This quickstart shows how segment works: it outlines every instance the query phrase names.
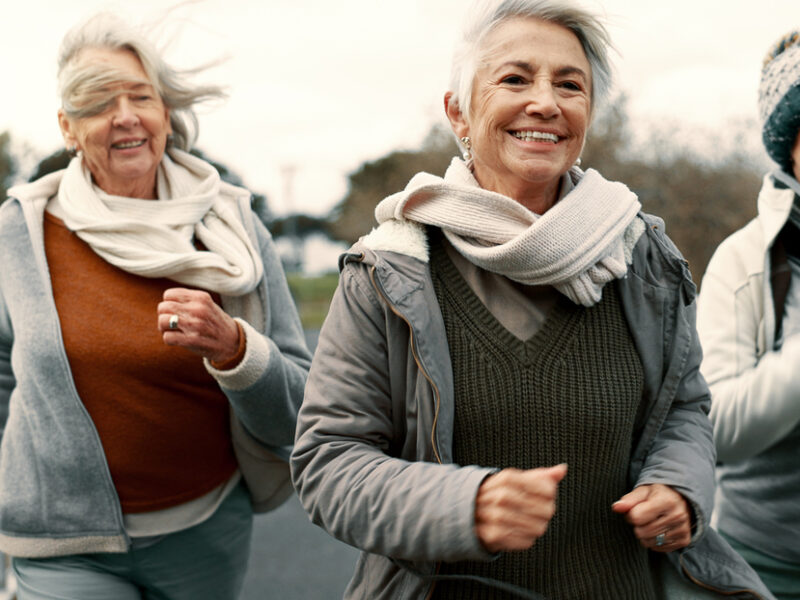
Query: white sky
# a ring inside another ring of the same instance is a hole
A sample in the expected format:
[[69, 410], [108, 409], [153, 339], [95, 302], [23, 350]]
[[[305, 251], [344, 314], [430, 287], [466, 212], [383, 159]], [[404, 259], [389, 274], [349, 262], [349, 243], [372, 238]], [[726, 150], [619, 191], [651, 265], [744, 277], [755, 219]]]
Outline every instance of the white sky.
[[[201, 109], [199, 147], [241, 175], [248, 188], [266, 194], [274, 211], [281, 213], [292, 209], [322, 215], [346, 193], [346, 175], [366, 160], [376, 159], [395, 149], [417, 147], [432, 124], [444, 121], [442, 104], [456, 32], [468, 4], [466, 0], [203, 0], [181, 6], [169, 19], [183, 21], [178, 35], [166, 55], [180, 66], [192, 66], [221, 56], [229, 59], [203, 78], [227, 86], [231, 97], [222, 105]], [[584, 0], [606, 13], [618, 55], [616, 59], [620, 87], [628, 93], [634, 123], [681, 123], [700, 137], [723, 132], [740, 120], [755, 118], [760, 61], [773, 41], [793, 27], [800, 28], [800, 1], [786, 0]], [[10, 130], [14, 140], [30, 145], [40, 157], [62, 146], [56, 120], [55, 63], [59, 42], [69, 26], [100, 9], [110, 9], [136, 20], [156, 19], [167, 3], [162, 0], [141, 0], [114, 3], [101, 0], [3, 0], [4, 31], [0, 38], [0, 74], [5, 85], [0, 97], [0, 131]], [[295, 169], [290, 203], [281, 173], [288, 167]]]

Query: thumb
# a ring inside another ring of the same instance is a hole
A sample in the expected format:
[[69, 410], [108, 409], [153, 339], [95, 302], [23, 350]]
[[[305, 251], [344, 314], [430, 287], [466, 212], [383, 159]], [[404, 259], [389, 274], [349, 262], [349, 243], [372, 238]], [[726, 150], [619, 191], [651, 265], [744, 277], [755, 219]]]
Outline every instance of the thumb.
[[612, 510], [617, 513], [623, 514], [629, 512], [633, 507], [647, 499], [650, 491], [649, 486], [640, 486], [621, 497], [619, 500], [612, 504]]
[[567, 472], [567, 464], [565, 463], [542, 469], [543, 474], [551, 478], [554, 483], [559, 483], [565, 476]]

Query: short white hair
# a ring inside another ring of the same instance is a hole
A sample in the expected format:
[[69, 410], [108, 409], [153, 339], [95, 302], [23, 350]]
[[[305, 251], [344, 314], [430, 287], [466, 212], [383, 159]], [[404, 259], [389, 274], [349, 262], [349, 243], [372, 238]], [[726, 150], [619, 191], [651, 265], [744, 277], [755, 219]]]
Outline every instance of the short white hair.
[[465, 119], [469, 117], [473, 84], [480, 61], [481, 44], [487, 35], [503, 22], [517, 18], [533, 18], [557, 24], [573, 32], [580, 42], [590, 66], [592, 83], [591, 90], [592, 108], [606, 99], [612, 84], [612, 66], [609, 55], [611, 44], [609, 35], [599, 16], [571, 0], [476, 0], [468, 11], [466, 21], [454, 53], [450, 82], [451, 102], [456, 102]]
[[190, 82], [190, 76], [202, 69], [180, 70], [167, 64], [156, 47], [140, 29], [123, 21], [112, 13], [100, 12], [68, 31], [62, 42], [58, 59], [58, 90], [64, 112], [68, 118], [78, 119], [102, 112], [112, 98], [107, 91], [109, 84], [129, 79], [110, 67], [79, 60], [82, 50], [89, 48], [130, 51], [138, 58], [152, 86], [170, 111], [170, 122], [173, 133], [173, 145], [188, 151], [195, 143], [198, 133], [198, 125], [194, 105], [199, 102], [226, 97], [222, 87], [211, 85], [195, 85]]

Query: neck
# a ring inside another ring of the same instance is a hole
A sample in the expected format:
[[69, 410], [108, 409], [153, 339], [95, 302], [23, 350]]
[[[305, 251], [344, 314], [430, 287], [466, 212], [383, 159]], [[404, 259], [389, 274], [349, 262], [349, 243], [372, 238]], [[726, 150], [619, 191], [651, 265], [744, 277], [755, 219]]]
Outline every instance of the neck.
[[561, 185], [562, 177], [560, 176], [543, 183], [535, 183], [525, 182], [519, 185], [493, 177], [485, 177], [476, 169], [472, 172], [480, 186], [484, 189], [498, 193], [514, 200], [538, 215], [542, 215], [558, 201]]

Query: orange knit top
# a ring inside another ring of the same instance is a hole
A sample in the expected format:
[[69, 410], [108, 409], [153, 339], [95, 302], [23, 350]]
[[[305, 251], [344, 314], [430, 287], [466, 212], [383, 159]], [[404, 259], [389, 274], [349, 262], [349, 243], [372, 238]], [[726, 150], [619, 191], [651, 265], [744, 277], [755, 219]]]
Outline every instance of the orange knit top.
[[201, 357], [183, 348], [165, 345], [158, 329], [156, 308], [166, 289], [180, 285], [168, 279], [151, 279], [134, 275], [110, 265], [51, 214], [45, 213], [44, 232], [45, 248], [66, 352], [77, 391], [99, 434], [124, 513], [139, 513], [169, 508], [199, 497], [231, 478], [237, 466], [230, 438], [228, 401], [202, 363]]

